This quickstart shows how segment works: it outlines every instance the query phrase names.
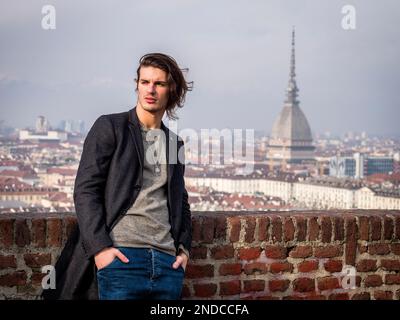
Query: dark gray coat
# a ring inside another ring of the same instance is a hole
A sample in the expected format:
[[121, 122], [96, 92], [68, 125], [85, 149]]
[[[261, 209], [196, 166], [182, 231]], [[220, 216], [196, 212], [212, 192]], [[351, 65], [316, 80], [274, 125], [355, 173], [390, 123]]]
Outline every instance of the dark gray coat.
[[[74, 196], [75, 207], [78, 223], [75, 229], [70, 236], [55, 266], [56, 276], [56, 289], [43, 290], [42, 297], [46, 299], [98, 299], [96, 268], [94, 261], [94, 255], [102, 249], [114, 245], [108, 234], [136, 200], [142, 185], [143, 175], [144, 150], [136, 108], [126, 112], [100, 116], [95, 122], [86, 137], [75, 183]], [[183, 145], [182, 141], [162, 123], [161, 127], [166, 136], [168, 170], [167, 199], [172, 235], [177, 252], [180, 243], [191, 253], [192, 226], [191, 221], [191, 215], [187, 192], [184, 183], [184, 164], [178, 161], [177, 153]]]

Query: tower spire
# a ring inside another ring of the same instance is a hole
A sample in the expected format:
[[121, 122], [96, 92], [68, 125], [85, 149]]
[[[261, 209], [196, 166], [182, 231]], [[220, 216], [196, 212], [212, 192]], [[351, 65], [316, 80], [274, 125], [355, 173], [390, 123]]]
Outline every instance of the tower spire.
[[297, 99], [298, 94], [297, 93], [299, 90], [296, 83], [295, 76], [296, 76], [295, 69], [295, 29], [293, 25], [292, 36], [292, 44], [291, 53], [290, 66], [290, 70], [289, 81], [287, 89], [287, 98], [286, 103], [292, 106], [294, 105], [298, 105], [299, 101]]

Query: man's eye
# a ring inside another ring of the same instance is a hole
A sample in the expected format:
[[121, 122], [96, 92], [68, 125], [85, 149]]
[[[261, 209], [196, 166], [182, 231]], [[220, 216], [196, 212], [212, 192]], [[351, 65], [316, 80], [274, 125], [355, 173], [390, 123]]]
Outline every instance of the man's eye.
[[141, 84], [148, 84], [148, 81], [141, 81]]
[[164, 87], [167, 85], [163, 83], [158, 83], [159, 86]]

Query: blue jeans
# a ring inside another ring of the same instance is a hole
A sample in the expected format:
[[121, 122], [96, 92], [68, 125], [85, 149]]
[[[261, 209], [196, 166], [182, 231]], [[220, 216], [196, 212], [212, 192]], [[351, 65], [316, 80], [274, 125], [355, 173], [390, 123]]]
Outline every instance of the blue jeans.
[[124, 263], [117, 257], [107, 266], [97, 271], [98, 288], [100, 300], [117, 300], [146, 299], [169, 300], [180, 300], [185, 271], [181, 265], [176, 270], [172, 266], [176, 259], [173, 255], [167, 254], [156, 249], [144, 248], [116, 247], [129, 259], [129, 263]]

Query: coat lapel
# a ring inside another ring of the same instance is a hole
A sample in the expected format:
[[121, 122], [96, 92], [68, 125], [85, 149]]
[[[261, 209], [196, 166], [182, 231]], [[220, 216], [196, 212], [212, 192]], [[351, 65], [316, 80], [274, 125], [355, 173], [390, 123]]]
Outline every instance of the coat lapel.
[[136, 107], [135, 107], [128, 112], [128, 116], [129, 122], [133, 125], [129, 126], [130, 132], [133, 138], [134, 143], [137, 151], [140, 165], [142, 171], [143, 173], [144, 161], [144, 149], [140, 127], [136, 112]]
[[[168, 186], [168, 190], [170, 190], [171, 179], [173, 174], [174, 168], [175, 168], [174, 164], [176, 161], [174, 162], [174, 152], [172, 149], [170, 152], [170, 147], [173, 142], [171, 136], [170, 138], [169, 130], [164, 124], [162, 121], [161, 125], [161, 129], [164, 131], [166, 140], [166, 150], [167, 168]], [[171, 156], [173, 157], [171, 159], [170, 155]]]

